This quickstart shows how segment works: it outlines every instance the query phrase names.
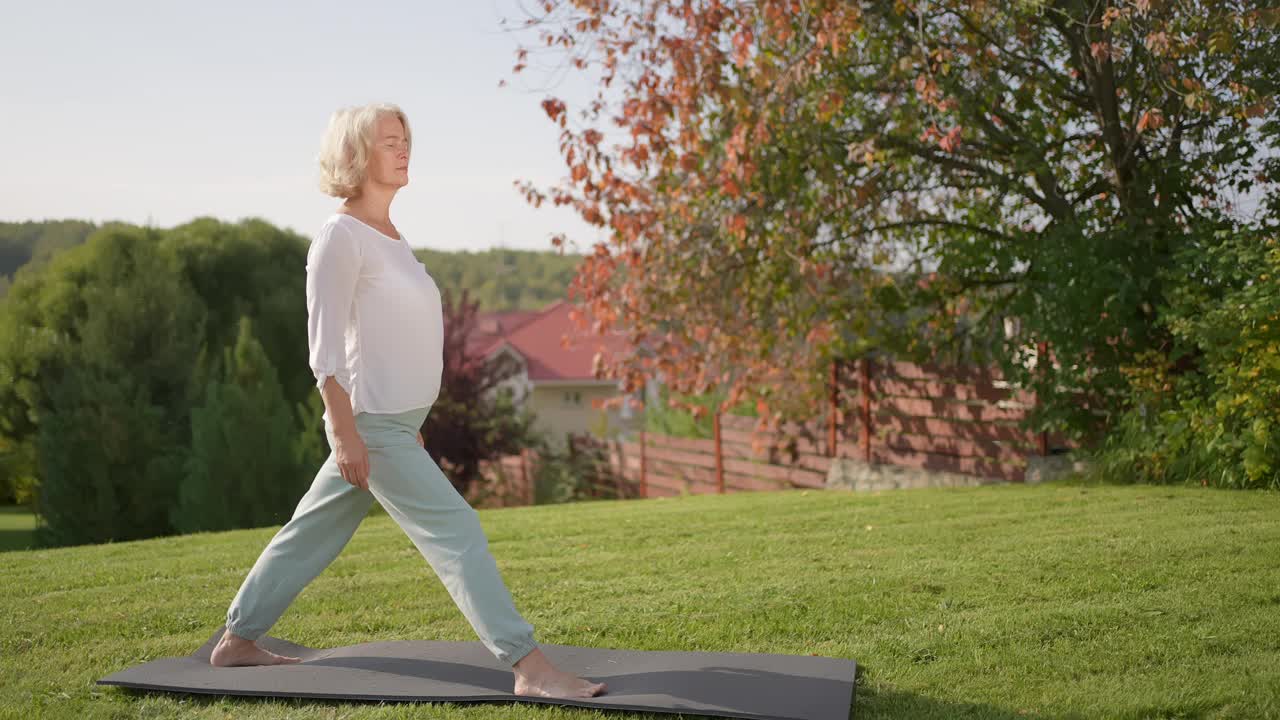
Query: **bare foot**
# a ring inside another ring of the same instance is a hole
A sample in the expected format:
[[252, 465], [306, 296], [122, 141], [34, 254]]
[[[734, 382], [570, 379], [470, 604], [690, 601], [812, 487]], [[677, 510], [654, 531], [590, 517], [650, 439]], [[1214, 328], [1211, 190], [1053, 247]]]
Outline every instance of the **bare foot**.
[[554, 698], [585, 698], [601, 694], [606, 691], [606, 685], [602, 683], [594, 683], [557, 669], [540, 649], [536, 648], [514, 666], [515, 678], [514, 695]]
[[288, 664], [300, 662], [300, 658], [277, 655], [257, 646], [255, 642], [240, 637], [227, 630], [211, 653], [210, 664], [222, 667]]

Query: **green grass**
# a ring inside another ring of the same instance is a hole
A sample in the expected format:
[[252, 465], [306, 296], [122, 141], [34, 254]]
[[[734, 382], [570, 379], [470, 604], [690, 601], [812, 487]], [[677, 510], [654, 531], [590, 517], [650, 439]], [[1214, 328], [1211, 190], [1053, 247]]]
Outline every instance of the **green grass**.
[[[485, 510], [480, 513], [492, 550], [520, 608], [543, 642], [632, 649], [788, 653], [853, 658], [861, 665], [854, 718], [1280, 718], [1280, 494], [1192, 488], [1059, 484], [876, 492], [794, 491]], [[233, 698], [137, 692], [92, 684], [97, 678], [155, 657], [189, 654], [209, 637], [253, 561], [276, 528], [0, 555], [0, 716], [30, 718], [619, 718], [629, 714], [542, 705], [376, 704]], [[370, 516], [342, 555], [302, 593], [271, 633], [314, 647], [396, 639], [475, 640], [474, 634], [424, 561], [390, 519]]]
[[28, 508], [16, 506], [0, 506], [0, 552], [14, 550], [23, 550], [35, 547], [34, 539], [36, 523], [36, 517]]

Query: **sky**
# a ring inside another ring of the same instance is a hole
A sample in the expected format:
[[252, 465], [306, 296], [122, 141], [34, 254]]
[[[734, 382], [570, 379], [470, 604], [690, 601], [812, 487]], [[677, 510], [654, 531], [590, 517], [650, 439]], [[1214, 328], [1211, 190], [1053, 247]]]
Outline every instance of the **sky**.
[[255, 216], [310, 237], [341, 202], [318, 191], [316, 157], [330, 113], [340, 107], [382, 100], [398, 104], [407, 114], [414, 137], [409, 184], [397, 193], [390, 216], [411, 246], [449, 250], [503, 248], [551, 250], [550, 236], [565, 232], [569, 251], [585, 251], [606, 236], [566, 206], [533, 208], [512, 182], [528, 179], [545, 192], [568, 174], [559, 151], [559, 130], [540, 107], [547, 96], [565, 99], [572, 113], [595, 94], [595, 78], [580, 71], [565, 71], [545, 49], [523, 73], [511, 73], [517, 47], [535, 45], [537, 30], [520, 27], [535, 9], [533, 0], [458, 0], [342, 2], [72, 0], [4, 3], [0, 35], [0, 221], [59, 219], [118, 220], [167, 228], [206, 215], [229, 221]]

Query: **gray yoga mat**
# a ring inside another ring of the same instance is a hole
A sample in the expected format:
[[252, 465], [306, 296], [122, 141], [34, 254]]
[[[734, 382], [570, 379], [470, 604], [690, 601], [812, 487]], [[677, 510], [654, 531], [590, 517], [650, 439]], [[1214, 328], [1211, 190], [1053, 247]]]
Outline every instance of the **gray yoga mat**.
[[228, 695], [357, 700], [463, 702], [526, 702], [609, 709], [673, 713], [767, 720], [845, 720], [851, 716], [856, 665], [854, 660], [802, 655], [714, 652], [620, 650], [540, 643], [539, 647], [560, 669], [608, 686], [604, 695], [581, 699], [532, 698], [513, 695], [513, 672], [477, 641], [381, 641], [318, 650], [266, 635], [258, 644], [273, 652], [302, 658], [298, 664], [224, 668], [211, 666], [207, 659], [224, 630], [220, 627], [203, 646], [189, 656], [160, 658], [113, 673], [96, 683], [149, 690]]

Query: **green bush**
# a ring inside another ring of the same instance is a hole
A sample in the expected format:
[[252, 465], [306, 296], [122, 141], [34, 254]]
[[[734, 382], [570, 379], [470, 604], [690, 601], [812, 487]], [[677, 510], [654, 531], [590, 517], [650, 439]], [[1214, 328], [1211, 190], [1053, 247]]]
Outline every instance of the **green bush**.
[[44, 521], [37, 529], [38, 545], [68, 545], [140, 539], [169, 533], [167, 510], [173, 499], [184, 449], [161, 408], [151, 401], [147, 387], [131, 378], [93, 368], [72, 366], [46, 388], [49, 400], [39, 426], [36, 439], [41, 481], [34, 508]]
[[[657, 402], [649, 402], [645, 410], [645, 431], [676, 437], [691, 438], [712, 438], [714, 434], [711, 412], [726, 395], [723, 391], [713, 392], [700, 396], [676, 394], [676, 397], [685, 402], [693, 402], [709, 411], [700, 418], [694, 418], [692, 413], [679, 408], [670, 407], [668, 403], [672, 395], [670, 388], [664, 385], [660, 387]], [[756, 417], [757, 413], [750, 401], [743, 401], [729, 411], [734, 415], [750, 417]]]
[[604, 446], [597, 446], [592, 442], [572, 443], [567, 440], [563, 448], [550, 446], [543, 441], [535, 454], [531, 470], [534, 487], [534, 504], [550, 504], [572, 502], [581, 500], [611, 498], [616, 496], [617, 480], [612, 471]]
[[[164, 231], [112, 223], [91, 234], [85, 242], [53, 253], [46, 264], [23, 266], [0, 307], [0, 497], [34, 497], [33, 508], [48, 525], [36, 538], [42, 546], [130, 539], [171, 533], [179, 489], [189, 484], [192, 456], [217, 457], [219, 444], [254, 467], [281, 468], [284, 457], [305, 468], [308, 481], [328, 451], [319, 422], [323, 407], [306, 364], [306, 337], [302, 263], [308, 246], [304, 238], [253, 219], [231, 224], [204, 218]], [[288, 368], [291, 372], [275, 376], [282, 391], [259, 395], [260, 381], [244, 377], [234, 381], [244, 392], [225, 388], [231, 377], [213, 374], [220, 384], [211, 393], [203, 368], [206, 349], [236, 348], [243, 318], [251, 319], [265, 368]], [[281, 436], [276, 425], [293, 425], [295, 433]], [[234, 408], [257, 415], [234, 419]]]
[[1217, 245], [1185, 251], [1179, 257], [1179, 276], [1167, 279], [1173, 285], [1164, 320], [1179, 344], [1172, 366], [1156, 362], [1154, 354], [1143, 356], [1146, 362], [1127, 369], [1133, 402], [1098, 455], [1095, 476], [1110, 481], [1136, 481], [1241, 488], [1280, 488], [1280, 241], [1243, 234], [1230, 237], [1217, 236]]
[[[312, 480], [312, 448], [299, 444], [299, 431], [285, 398], [274, 367], [252, 332], [250, 319], [242, 316], [236, 346], [225, 349], [218, 378], [208, 382], [203, 404], [191, 411], [192, 440], [176, 502], [169, 517], [177, 532], [213, 531], [282, 524], [288, 520], [295, 505]], [[297, 452], [305, 447], [307, 465]]]
[[109, 227], [95, 234], [85, 245], [58, 252], [39, 273], [20, 272], [0, 310], [0, 431], [9, 445], [35, 457], [38, 483], [34, 508], [43, 519], [36, 541], [45, 546], [137, 539], [168, 533], [167, 510], [175, 494], [187, 441], [185, 407], [191, 369], [207, 314], [182, 277], [176, 258], [159, 248], [157, 234], [138, 228]]
[[0, 504], [13, 504], [31, 507], [34, 503], [37, 484], [35, 447], [32, 443], [19, 444], [0, 437]]

